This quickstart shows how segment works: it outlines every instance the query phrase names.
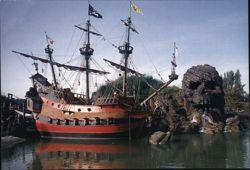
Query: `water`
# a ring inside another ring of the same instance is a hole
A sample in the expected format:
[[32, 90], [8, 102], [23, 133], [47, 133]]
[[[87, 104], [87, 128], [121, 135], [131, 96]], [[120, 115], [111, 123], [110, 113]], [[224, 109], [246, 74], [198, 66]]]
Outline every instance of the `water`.
[[169, 143], [165, 145], [150, 145], [147, 138], [129, 141], [119, 140], [111, 140], [102, 142], [98, 141], [71, 141], [55, 140], [49, 141], [45, 140], [29, 141], [19, 144], [12, 148], [1, 151], [2, 155], [2, 163], [1, 167], [3, 170], [8, 169], [84, 169], [88, 168], [99, 169], [114, 169], [145, 168], [149, 169], [162, 168], [250, 168], [250, 131], [233, 134], [218, 134], [214, 135], [198, 134], [191, 134], [173, 135]]

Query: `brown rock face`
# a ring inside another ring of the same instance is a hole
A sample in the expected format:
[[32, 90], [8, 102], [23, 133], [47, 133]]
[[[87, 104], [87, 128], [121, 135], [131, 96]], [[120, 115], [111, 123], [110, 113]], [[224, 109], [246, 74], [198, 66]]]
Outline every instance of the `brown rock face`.
[[194, 116], [193, 113], [197, 111], [201, 114], [205, 114], [211, 118], [213, 122], [217, 123], [220, 122], [224, 122], [224, 105], [225, 103], [224, 98], [224, 94], [222, 86], [222, 79], [219, 75], [215, 68], [209, 65], [205, 64], [206, 65], [202, 65], [194, 66], [187, 70], [183, 77], [182, 83], [182, 87], [184, 100], [184, 108], [186, 109], [189, 120], [192, 120]]
[[225, 124], [224, 105], [225, 105], [223, 88], [222, 87], [222, 79], [219, 75], [215, 68], [206, 64], [202, 65], [194, 66], [187, 70], [183, 77], [182, 84], [182, 89], [179, 94], [175, 94], [170, 96], [161, 94], [154, 98], [153, 102], [157, 103], [155, 105], [154, 112], [151, 116], [150, 124], [153, 131], [166, 131], [170, 130], [172, 132], [196, 132], [201, 131], [205, 133], [218, 133], [223, 132]]

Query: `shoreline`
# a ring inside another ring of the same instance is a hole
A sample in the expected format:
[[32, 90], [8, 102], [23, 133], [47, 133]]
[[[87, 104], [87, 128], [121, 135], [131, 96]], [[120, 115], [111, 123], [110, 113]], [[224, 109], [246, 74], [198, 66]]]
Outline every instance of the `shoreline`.
[[3, 136], [5, 137], [1, 137], [1, 148], [2, 150], [10, 148], [18, 144], [26, 141], [26, 139], [21, 138], [13, 136]]

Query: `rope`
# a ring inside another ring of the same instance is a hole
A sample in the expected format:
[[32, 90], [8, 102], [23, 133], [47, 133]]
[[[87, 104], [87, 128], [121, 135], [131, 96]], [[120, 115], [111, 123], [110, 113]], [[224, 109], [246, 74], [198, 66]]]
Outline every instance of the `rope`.
[[[166, 70], [171, 69], [171, 67], [162, 67], [159, 72], [162, 72]], [[151, 74], [149, 75], [154, 74], [157, 72], [154, 71], [152, 71], [145, 74]]]
[[147, 56], [152, 64], [153, 64], [153, 66], [156, 71], [156, 72], [160, 78], [162, 82], [166, 83], [158, 71], [151, 58], [150, 57], [148, 52], [146, 48], [145, 47], [145, 46], [141, 37], [139, 35], [139, 38], [142, 42], [142, 44]]
[[[66, 52], [64, 53], [67, 54], [67, 53], [69, 50], [69, 48], [72, 42], [74, 35], [76, 31], [76, 28], [74, 28], [70, 41], [66, 49]], [[64, 61], [66, 56], [64, 54], [64, 57], [63, 59]]]
[[[107, 38], [102, 34], [102, 36], [101, 40], [106, 41], [110, 44], [115, 48], [118, 48], [118, 46], [113, 43]], [[113, 30], [114, 27], [115, 29], [118, 25], [119, 24], [120, 26], [120, 23], [117, 23], [111, 30], [110, 28], [110, 32], [107, 34], [110, 34]], [[92, 25], [91, 26], [97, 33], [101, 33]]]
[[[106, 75], [103, 76], [107, 79], [106, 80], [110, 83], [110, 85], [113, 89], [117, 90], [122, 93], [122, 91], [118, 88], [116, 86], [112, 85], [112, 81], [108, 79]], [[109, 95], [111, 92], [111, 87], [110, 90], [108, 91], [108, 87], [105, 92], [104, 93], [104, 94], [108, 94], [109, 91]], [[96, 63], [94, 64], [97, 64], [101, 69], [102, 67], [94, 60], [92, 61]], [[113, 68], [113, 67], [112, 66], [112, 68]]]
[[137, 91], [136, 100], [135, 99], [136, 103], [139, 101], [140, 95], [140, 88], [141, 80], [139, 79], [138, 87]]
[[[146, 81], [145, 77], [143, 75], [140, 76], [139, 74], [139, 77], [141, 77], [142, 79], [148, 86], [155, 91], [156, 91], [156, 89]], [[134, 70], [137, 70], [137, 69], [135, 69], [135, 66], [131, 58], [130, 62], [132, 67], [133, 67]], [[138, 76], [138, 75], [137, 75]]]
[[[67, 80], [64, 75], [60, 75], [62, 76], [62, 81], [64, 80], [66, 84], [67, 83], [68, 84], [71, 89], [72, 89], [72, 87]], [[61, 81], [62, 86], [63, 84]]]
[[101, 69], [103, 70], [101, 71], [105, 71], [101, 66], [101, 65], [96, 62], [93, 58], [90, 58], [91, 61], [97, 66]]
[[80, 72], [77, 72], [77, 74], [75, 80], [73, 84], [73, 88], [72, 86], [73, 90], [75, 90], [76, 91], [78, 87], [78, 83], [80, 80]]
[[19, 57], [18, 58], [22, 63], [30, 74], [32, 75], [32, 73], [31, 72], [25, 64], [17, 54], [15, 54]]
[[[83, 36], [83, 31], [81, 35], [81, 36], [78, 42], [77, 43], [76, 48], [74, 50], [73, 54], [71, 56], [70, 60], [67, 62], [63, 64], [67, 64], [78, 59], [81, 57], [78, 58], [78, 57], [74, 59], [73, 60], [73, 56], [75, 56], [75, 52], [76, 52], [78, 45], [79, 47], [80, 41], [81, 41]], [[71, 89], [73, 88], [68, 82], [65, 77], [66, 72], [66, 68], [64, 71], [65, 72], [61, 74], [63, 78], [61, 81], [61, 84], [64, 79], [65, 81], [69, 86]], [[67, 77], [71, 77], [73, 76], [69, 76], [73, 74], [74, 73], [70, 73], [70, 75]]]
[[114, 48], [118, 49], [118, 46], [113, 43], [108, 39], [103, 36], [102, 35], [102, 40], [106, 41], [107, 39], [107, 42], [113, 46]]
[[[75, 48], [73, 53], [69, 61], [64, 64], [66, 64], [70, 63], [76, 51], [77, 47], [78, 47], [83, 36], [83, 32], [82, 32], [81, 36], [77, 44], [76, 48]], [[65, 75], [66, 69], [64, 73], [63, 75]]]

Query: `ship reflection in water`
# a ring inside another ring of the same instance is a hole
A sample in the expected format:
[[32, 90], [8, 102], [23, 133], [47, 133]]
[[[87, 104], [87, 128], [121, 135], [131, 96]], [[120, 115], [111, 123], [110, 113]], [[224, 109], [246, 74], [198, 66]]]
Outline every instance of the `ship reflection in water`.
[[11, 170], [16, 169], [137, 169], [174, 168], [250, 168], [250, 131], [242, 133], [209, 135], [201, 134], [174, 134], [169, 142], [164, 145], [152, 145], [148, 143], [148, 138], [127, 140], [85, 141], [64, 140], [38, 141], [29, 141], [19, 144], [14, 147], [2, 151], [2, 162], [1, 169], [7, 169]]
[[111, 169], [126, 168], [126, 163], [123, 158], [128, 156], [128, 154], [132, 156], [137, 150], [136, 148], [129, 146], [129, 143], [120, 142], [119, 140], [109, 141], [80, 141], [58, 140], [53, 140], [49, 141], [43, 140], [35, 144], [35, 156], [32, 162], [28, 164], [28, 169]]

